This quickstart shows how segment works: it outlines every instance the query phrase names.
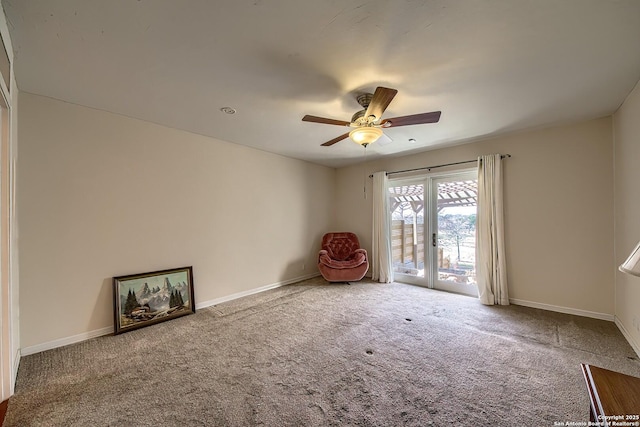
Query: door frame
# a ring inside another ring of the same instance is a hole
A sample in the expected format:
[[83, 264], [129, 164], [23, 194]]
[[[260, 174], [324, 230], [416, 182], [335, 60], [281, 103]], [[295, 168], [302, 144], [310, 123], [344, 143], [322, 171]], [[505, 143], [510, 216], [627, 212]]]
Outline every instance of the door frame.
[[[477, 179], [477, 167], [441, 172], [429, 172], [408, 177], [390, 178], [388, 182], [388, 187], [395, 187], [401, 185], [420, 184], [424, 186], [424, 234], [423, 248], [425, 273], [423, 277], [394, 272], [394, 280], [396, 281], [438, 290], [468, 295], [477, 296], [477, 289], [469, 290], [445, 281], [438, 280], [437, 257], [437, 245], [434, 250], [432, 242], [432, 237], [435, 232], [437, 240], [437, 182], [444, 179], [460, 177]], [[391, 222], [387, 227], [391, 231]], [[392, 221], [391, 214], [387, 220]]]
[[[470, 285], [464, 285], [438, 279], [437, 253], [437, 244], [435, 248], [430, 244], [430, 265], [429, 272], [431, 277], [429, 278], [430, 288], [455, 293], [478, 297], [477, 286], [470, 289]], [[477, 168], [467, 168], [465, 169], [433, 175], [430, 181], [431, 186], [430, 193], [430, 198], [438, 194], [437, 186], [438, 182], [452, 180], [457, 178], [465, 180], [477, 179]], [[434, 201], [430, 199], [429, 223], [430, 237], [436, 232], [436, 241], [438, 240], [437, 205], [437, 199]], [[428, 243], [432, 243], [432, 238], [430, 238]]]

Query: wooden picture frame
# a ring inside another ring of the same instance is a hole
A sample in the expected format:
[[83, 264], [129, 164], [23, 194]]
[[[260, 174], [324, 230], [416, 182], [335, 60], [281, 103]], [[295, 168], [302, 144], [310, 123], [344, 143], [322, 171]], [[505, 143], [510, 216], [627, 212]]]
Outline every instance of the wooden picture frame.
[[131, 275], [113, 277], [114, 313], [114, 334], [118, 334], [186, 315], [195, 313], [192, 266]]

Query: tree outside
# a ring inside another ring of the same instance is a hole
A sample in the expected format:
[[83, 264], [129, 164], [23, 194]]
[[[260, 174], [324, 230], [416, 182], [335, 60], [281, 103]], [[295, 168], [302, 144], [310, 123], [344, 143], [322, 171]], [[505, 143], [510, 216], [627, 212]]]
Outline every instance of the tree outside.
[[460, 262], [463, 258], [461, 252], [461, 244], [467, 239], [475, 236], [476, 214], [443, 214], [438, 216], [439, 240], [439, 246], [443, 246], [448, 247], [455, 246], [456, 250], [456, 261]]

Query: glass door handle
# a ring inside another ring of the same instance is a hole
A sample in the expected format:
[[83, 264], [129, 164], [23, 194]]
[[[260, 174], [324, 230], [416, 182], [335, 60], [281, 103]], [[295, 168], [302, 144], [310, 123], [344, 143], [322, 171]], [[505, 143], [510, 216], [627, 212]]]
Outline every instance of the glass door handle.
[[433, 233], [432, 236], [432, 246], [434, 247], [438, 246], [437, 245], [436, 233]]

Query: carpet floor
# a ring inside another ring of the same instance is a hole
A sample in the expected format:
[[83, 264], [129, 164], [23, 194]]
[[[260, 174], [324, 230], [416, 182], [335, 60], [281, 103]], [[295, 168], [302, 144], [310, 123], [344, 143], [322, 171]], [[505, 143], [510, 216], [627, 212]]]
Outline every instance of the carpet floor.
[[614, 323], [518, 306], [482, 306], [477, 299], [403, 284], [382, 284], [365, 281], [350, 285], [329, 285], [321, 279], [313, 279], [203, 309], [191, 315], [116, 336], [107, 336], [21, 358], [15, 394], [9, 404], [4, 426], [435, 426], [553, 426], [555, 422], [588, 422], [589, 404], [579, 363], [586, 363], [640, 377], [640, 362]]

